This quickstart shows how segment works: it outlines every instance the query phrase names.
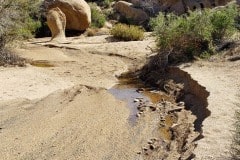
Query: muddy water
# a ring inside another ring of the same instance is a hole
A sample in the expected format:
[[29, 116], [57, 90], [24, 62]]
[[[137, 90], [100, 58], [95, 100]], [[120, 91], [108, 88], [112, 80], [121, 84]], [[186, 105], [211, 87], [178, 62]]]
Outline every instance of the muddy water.
[[[178, 68], [171, 68], [173, 67], [167, 69], [166, 79], [173, 81], [172, 86], [177, 92], [178, 88], [174, 88], [180, 83], [182, 87], [180, 92], [184, 94], [177, 100], [160, 91], [156, 88], [145, 86], [143, 82], [131, 75], [124, 75], [119, 78], [119, 84], [108, 91], [113, 94], [116, 98], [127, 102], [127, 105], [131, 112], [129, 118], [130, 124], [136, 124], [136, 122], [141, 122], [136, 125], [141, 133], [146, 133], [157, 139], [154, 143], [155, 148], [150, 145], [143, 144], [143, 149], [140, 154], [143, 159], [190, 159], [194, 157], [193, 150], [196, 148], [195, 141], [202, 137], [201, 130], [202, 123], [205, 118], [211, 114], [207, 108], [207, 98], [209, 94], [203, 86], [199, 85], [197, 81], [193, 80], [189, 74]], [[140, 98], [143, 101], [139, 101]], [[145, 101], [146, 103], [141, 103]]]
[[37, 60], [35, 61], [30, 62], [30, 63], [32, 66], [41, 67], [53, 67], [55, 66], [48, 61], [44, 60]]
[[145, 102], [150, 102], [154, 104], [158, 103], [163, 100], [173, 101], [173, 99], [172, 99], [164, 93], [160, 91], [155, 88], [145, 86], [143, 82], [136, 78], [134, 78], [134, 75], [123, 75], [123, 76], [119, 78], [119, 83], [108, 91], [118, 99], [127, 102], [127, 106], [130, 110], [129, 121], [129, 123], [133, 125], [136, 123], [137, 119], [137, 115], [138, 111], [137, 107], [139, 103], [135, 102], [140, 99]]

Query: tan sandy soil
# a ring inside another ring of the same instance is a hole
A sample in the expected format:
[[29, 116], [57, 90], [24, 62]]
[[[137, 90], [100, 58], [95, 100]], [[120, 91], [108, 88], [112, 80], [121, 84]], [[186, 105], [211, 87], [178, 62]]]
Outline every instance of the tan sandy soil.
[[204, 138], [198, 141], [198, 145], [195, 150], [196, 158], [194, 159], [205, 160], [225, 160], [230, 158], [230, 147], [232, 140], [232, 136], [234, 128], [233, 124], [234, 122], [234, 115], [236, 110], [239, 109], [240, 103], [240, 61], [232, 62], [207, 62], [199, 61], [201, 62], [196, 62], [189, 67], [182, 69], [186, 71], [195, 79], [209, 91], [210, 95], [208, 99], [208, 108], [211, 112], [211, 114], [208, 118], [204, 120], [203, 125], [203, 134]]
[[[1, 88], [0, 93], [0, 142], [1, 140], [0, 151], [1, 159], [82, 159], [86, 160], [99, 159], [117, 159], [115, 160], [137, 159], [138, 155], [136, 154], [141, 148], [140, 142], [144, 140], [150, 135], [148, 129], [144, 134], [133, 129], [128, 123], [129, 111], [124, 103], [115, 99], [106, 89], [111, 87], [118, 82], [116, 76], [127, 70], [128, 66], [133, 66], [132, 62], [130, 57], [134, 57], [139, 54], [135, 62], [142, 61], [150, 51], [145, 48], [154, 40], [147, 40], [144, 42], [133, 42], [135, 43], [120, 42], [112, 43], [107, 46], [103, 44], [96, 48], [95, 44], [89, 45], [88, 48], [71, 50], [62, 48], [50, 48], [37, 44], [26, 43], [22, 48], [16, 50], [19, 55], [33, 61], [46, 60], [48, 64], [54, 65], [54, 67], [37, 67], [29, 65], [24, 68], [1, 68], [0, 73]], [[78, 47], [87, 43], [92, 43], [95, 38], [89, 38], [85, 39], [80, 37], [79, 39], [72, 40]], [[97, 49], [102, 50], [110, 50], [117, 55], [102, 54], [97, 52], [90, 52]], [[134, 43], [135, 46], [140, 45], [136, 51], [131, 48]], [[99, 37], [102, 44], [101, 37]]]
[[[97, 36], [88, 38], [80, 37], [68, 38], [69, 44], [52, 44], [46, 41], [49, 39], [36, 39], [26, 43], [21, 49], [15, 49], [20, 56], [34, 60], [46, 60], [55, 67], [38, 67], [29, 65], [24, 68], [0, 68], [0, 113], [0, 154], [2, 159], [75, 159], [91, 160], [95, 159], [124, 160], [140, 159], [137, 153], [143, 144], [146, 144], [147, 140], [156, 135], [156, 132], [150, 132], [156, 128], [156, 122], [152, 122], [151, 117], [139, 126], [131, 127], [128, 122], [129, 110], [125, 106], [126, 104], [114, 98], [106, 89], [110, 88], [118, 82], [116, 76], [129, 69], [143, 63], [146, 57], [151, 53], [147, 46], [154, 44], [154, 39], [148, 38], [142, 42], [109, 42], [109, 36]], [[219, 63], [201, 62], [193, 64], [189, 67], [183, 69], [188, 72], [204, 86], [210, 91], [209, 104], [208, 109], [213, 113], [203, 123], [203, 134], [205, 137], [198, 142], [198, 146], [195, 152], [198, 159], [214, 159], [218, 160], [225, 159], [229, 156], [229, 146], [231, 142], [231, 135], [234, 111], [237, 107], [239, 100], [237, 96], [239, 92], [239, 74], [240, 70], [239, 61]]]

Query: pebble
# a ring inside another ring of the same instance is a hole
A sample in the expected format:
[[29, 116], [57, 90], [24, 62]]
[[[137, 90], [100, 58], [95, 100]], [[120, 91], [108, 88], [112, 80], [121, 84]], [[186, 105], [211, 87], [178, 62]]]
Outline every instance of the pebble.
[[180, 125], [176, 123], [175, 123], [169, 128], [174, 129], [178, 126]]
[[140, 114], [138, 113], [137, 112], [136, 117], [140, 117]]
[[140, 88], [136, 90], [136, 92], [141, 93], [145, 90], [142, 88]]
[[165, 127], [165, 124], [161, 123], [160, 122], [160, 127]]
[[159, 120], [162, 122], [163, 122], [166, 120], [164, 119]]
[[181, 101], [181, 102], [178, 103], [177, 106], [184, 106], [185, 104], [185, 103]]
[[160, 92], [156, 90], [152, 90], [149, 92], [154, 93], [158, 93]]
[[138, 99], [134, 99], [135, 104], [136, 102], [140, 102], [140, 100]]
[[156, 140], [157, 142], [157, 138], [152, 138], [151, 140], [155, 142]]
[[143, 107], [138, 107], [138, 110], [141, 112], [145, 111], [145, 108]]
[[152, 150], [154, 150], [156, 147], [155, 146], [151, 144], [150, 146], [149, 144], [149, 148]]
[[143, 150], [146, 151], [149, 149], [147, 147], [143, 147]]
[[155, 106], [151, 106], [149, 107], [152, 111], [156, 111], [156, 107]]
[[148, 144], [153, 144], [153, 141], [152, 140], [148, 140]]

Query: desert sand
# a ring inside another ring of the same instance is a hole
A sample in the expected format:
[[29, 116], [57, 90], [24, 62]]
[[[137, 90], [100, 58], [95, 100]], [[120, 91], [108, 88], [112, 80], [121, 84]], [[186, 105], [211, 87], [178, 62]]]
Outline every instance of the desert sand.
[[[107, 91], [118, 82], [116, 76], [130, 69], [139, 68], [151, 53], [148, 47], [154, 45], [154, 39], [147, 37], [144, 41], [128, 42], [109, 42], [109, 36], [98, 36], [94, 37], [82, 37], [68, 38], [69, 44], [53, 44], [46, 42], [48, 38], [32, 40], [24, 43], [22, 47], [15, 49], [18, 55], [36, 62], [42, 62], [53, 67], [41, 67], [29, 64], [25, 67], [0, 68], [0, 113], [0, 157], [5, 160], [18, 159], [76, 159], [91, 160], [95, 159], [124, 160], [140, 159], [137, 153], [145, 141], [153, 136], [148, 130], [154, 128], [149, 121], [139, 128], [130, 126], [128, 120], [130, 112], [125, 103], [117, 99]], [[203, 121], [203, 138], [196, 142], [199, 146], [195, 149], [196, 159], [207, 160], [223, 160], [228, 159], [234, 120], [234, 113], [239, 105], [240, 78], [240, 62], [210, 62], [202, 60], [180, 67], [187, 72], [210, 92], [208, 100], [211, 115]]]

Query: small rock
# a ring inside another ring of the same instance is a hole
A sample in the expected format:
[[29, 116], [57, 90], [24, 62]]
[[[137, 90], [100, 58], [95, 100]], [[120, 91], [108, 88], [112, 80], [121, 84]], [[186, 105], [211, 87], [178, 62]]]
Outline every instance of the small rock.
[[147, 147], [143, 147], [143, 150], [146, 151], [149, 149]]
[[151, 138], [151, 141], [155, 142], [156, 140], [157, 142], [157, 138]]
[[138, 106], [137, 107], [138, 110], [142, 108], [142, 106], [140, 105]]
[[156, 147], [155, 146], [151, 144], [150, 146], [149, 144], [149, 148], [152, 150], [154, 150]]
[[109, 22], [105, 22], [104, 27], [110, 29], [113, 27], [111, 23]]
[[174, 129], [179, 126], [179, 124], [175, 123], [169, 128]]
[[140, 100], [138, 99], [134, 99], [135, 104], [136, 102], [140, 102]]
[[154, 106], [149, 106], [149, 107], [152, 111], [156, 111], [156, 107]]
[[135, 91], [139, 93], [145, 92], [144, 91], [144, 89], [142, 88], [140, 88]]
[[161, 122], [164, 122], [166, 120], [164, 119], [160, 119]]
[[160, 127], [165, 127], [165, 124], [161, 123], [160, 122]]
[[139, 112], [140, 115], [144, 113], [143, 112]]
[[138, 150], [137, 154], [141, 154], [143, 152], [139, 151]]
[[140, 114], [138, 113], [137, 112], [136, 117], [140, 117]]
[[177, 106], [184, 106], [185, 104], [185, 103], [181, 101], [181, 102], [178, 103]]
[[154, 105], [154, 103], [150, 102], [148, 103], [149, 107], [150, 105]]
[[154, 93], [158, 93], [160, 92], [156, 90], [152, 90], [149, 92]]
[[136, 108], [141, 112], [145, 111], [146, 109], [146, 108], [139, 106]]
[[147, 143], [149, 144], [153, 144], [153, 142], [150, 138], [150, 141], [149, 139]]

